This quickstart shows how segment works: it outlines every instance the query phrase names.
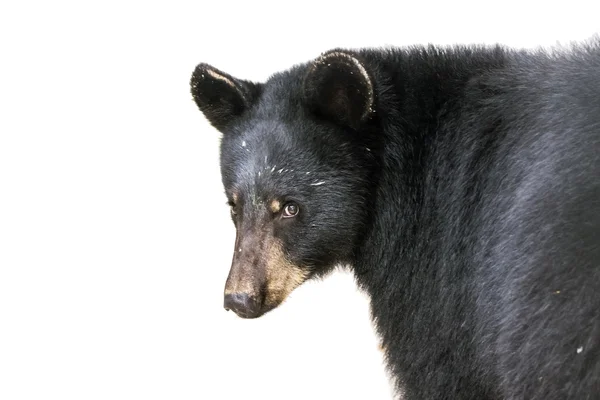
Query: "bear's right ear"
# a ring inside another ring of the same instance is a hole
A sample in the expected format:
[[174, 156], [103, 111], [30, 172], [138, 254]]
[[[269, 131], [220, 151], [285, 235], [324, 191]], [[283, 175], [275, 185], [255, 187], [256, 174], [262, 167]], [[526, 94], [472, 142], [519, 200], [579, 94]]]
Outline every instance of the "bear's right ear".
[[190, 82], [192, 95], [197, 105], [212, 125], [220, 131], [223, 132], [230, 123], [237, 117], [243, 114], [253, 103], [259, 95], [261, 86], [251, 82], [237, 79], [207, 64], [198, 64], [193, 74]]

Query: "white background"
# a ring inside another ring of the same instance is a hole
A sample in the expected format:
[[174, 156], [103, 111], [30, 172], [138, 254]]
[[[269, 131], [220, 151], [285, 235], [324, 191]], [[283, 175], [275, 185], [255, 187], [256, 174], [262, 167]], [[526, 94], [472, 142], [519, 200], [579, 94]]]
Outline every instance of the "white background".
[[528, 47], [586, 39], [600, 28], [594, 1], [531, 4], [525, 1], [463, 4], [459, 2], [359, 2], [229, 2], [196, 0], [192, 2], [116, 1], [4, 1], [0, 7], [0, 399], [391, 399], [391, 393], [369, 317], [367, 297], [357, 292], [351, 275], [341, 273], [298, 289], [283, 306], [258, 320], [242, 320], [222, 309], [222, 293], [231, 258], [234, 235], [220, 182], [218, 163], [218, 133], [211, 128], [192, 102], [188, 84], [195, 64], [206, 61], [235, 76], [261, 81], [276, 71], [310, 59], [330, 48], [413, 44], [494, 43]]

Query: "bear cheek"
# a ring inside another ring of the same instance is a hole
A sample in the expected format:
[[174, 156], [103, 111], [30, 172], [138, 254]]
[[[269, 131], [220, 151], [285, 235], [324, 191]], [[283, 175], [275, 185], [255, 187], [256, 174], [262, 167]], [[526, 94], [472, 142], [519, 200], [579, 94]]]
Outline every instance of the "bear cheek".
[[294, 289], [302, 284], [308, 277], [308, 271], [290, 262], [285, 256], [280, 241], [274, 240], [272, 245], [266, 253], [266, 262], [265, 267], [267, 280], [266, 281], [265, 306], [269, 308], [273, 308], [281, 304]]

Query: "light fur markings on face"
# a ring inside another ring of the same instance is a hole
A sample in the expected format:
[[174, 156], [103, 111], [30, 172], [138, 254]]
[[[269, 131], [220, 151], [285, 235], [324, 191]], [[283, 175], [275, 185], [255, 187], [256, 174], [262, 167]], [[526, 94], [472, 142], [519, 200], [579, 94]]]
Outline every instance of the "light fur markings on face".
[[274, 239], [267, 255], [266, 266], [267, 286], [265, 304], [269, 306], [276, 306], [282, 303], [292, 291], [304, 282], [308, 277], [308, 271], [295, 265], [286, 259], [280, 243]]
[[269, 206], [269, 207], [272, 213], [278, 213], [281, 209], [282, 206], [280, 201], [276, 200], [272, 200]]

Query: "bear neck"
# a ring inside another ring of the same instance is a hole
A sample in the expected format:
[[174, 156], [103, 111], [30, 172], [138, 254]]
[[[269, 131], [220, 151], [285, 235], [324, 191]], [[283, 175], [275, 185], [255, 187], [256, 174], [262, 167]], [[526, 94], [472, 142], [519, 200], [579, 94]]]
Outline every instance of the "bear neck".
[[468, 198], [471, 181], [477, 179], [473, 172], [484, 159], [475, 151], [470, 159], [464, 155], [464, 149], [473, 143], [493, 147], [493, 143], [481, 143], [482, 138], [465, 136], [487, 129], [461, 129], [462, 124], [473, 124], [464, 114], [472, 110], [474, 96], [486, 95], [478, 83], [487, 72], [503, 68], [509, 61], [509, 53], [499, 47], [438, 50], [421, 48], [384, 53], [369, 50], [362, 53], [376, 77], [378, 102], [379, 167], [373, 171], [368, 221], [351, 262], [359, 286], [367, 291], [373, 302], [378, 303], [376, 319], [383, 326], [389, 321], [398, 324], [414, 313], [415, 299], [422, 299], [427, 295], [436, 296], [446, 282], [439, 279], [441, 267], [450, 275], [458, 273], [468, 273], [459, 261], [444, 258], [453, 255], [460, 255], [460, 244], [446, 234], [455, 226], [468, 227], [470, 215], [464, 209], [478, 205], [454, 202], [449, 210], [447, 203], [455, 197]]
[[[445, 349], [464, 347], [459, 334], [473, 328], [473, 311], [468, 300], [469, 288], [460, 286], [464, 276], [473, 273], [474, 258], [465, 242], [469, 236], [482, 204], [475, 186], [484, 182], [488, 164], [496, 162], [493, 148], [502, 140], [494, 124], [480, 121], [498, 121], [493, 111], [482, 106], [489, 95], [485, 82], [486, 72], [501, 69], [509, 62], [509, 53], [499, 48], [445, 50], [417, 49], [382, 54], [374, 52], [364, 54], [376, 76], [378, 105], [379, 160], [372, 173], [367, 222], [357, 245], [351, 265], [358, 285], [370, 295], [372, 317], [394, 374], [410, 382], [417, 382], [420, 369], [413, 358], [412, 348]], [[463, 348], [447, 366], [451, 369], [461, 365], [473, 365], [466, 362], [475, 356], [472, 348]], [[444, 317], [463, 322], [456, 335], [445, 331]], [[464, 381], [465, 385], [477, 386], [475, 382]]]

